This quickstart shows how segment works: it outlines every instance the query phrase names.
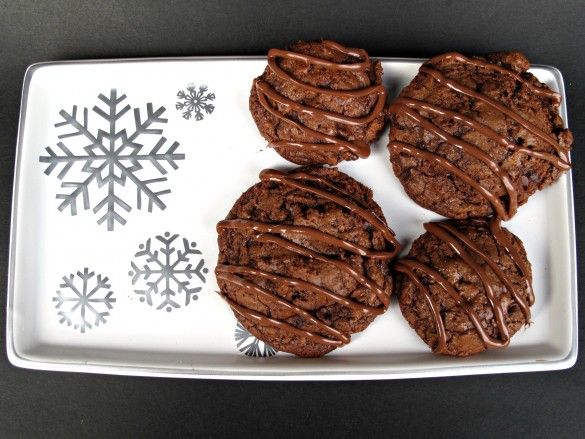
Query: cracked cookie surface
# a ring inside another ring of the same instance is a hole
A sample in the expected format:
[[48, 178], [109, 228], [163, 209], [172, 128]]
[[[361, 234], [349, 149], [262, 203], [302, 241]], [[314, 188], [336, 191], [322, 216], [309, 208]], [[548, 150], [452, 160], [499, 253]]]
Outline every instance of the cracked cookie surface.
[[573, 140], [571, 132], [564, 128], [558, 112], [560, 96], [541, 83], [528, 71], [531, 63], [519, 52], [497, 52], [482, 58], [468, 58], [460, 54], [450, 53], [432, 58], [423, 65], [414, 79], [388, 107], [388, 116], [391, 124], [389, 149], [393, 169], [410, 198], [423, 207], [445, 216], [458, 219], [496, 214], [506, 220], [514, 216], [518, 207], [526, 203], [532, 194], [557, 180], [562, 173], [570, 168], [568, 154]]
[[409, 253], [395, 263], [396, 277], [395, 290], [403, 316], [418, 335], [435, 353], [456, 356], [468, 356], [489, 349], [501, 349], [507, 347], [512, 336], [530, 322], [530, 308], [534, 302], [534, 294], [532, 290], [532, 270], [522, 243], [519, 238], [501, 226], [498, 217], [490, 219], [474, 219], [429, 223], [425, 224], [426, 233], [415, 240]]
[[238, 320], [255, 336], [278, 350], [310, 357], [321, 356], [350, 342], [350, 334], [362, 331], [387, 308], [393, 284], [389, 265], [399, 246], [369, 188], [334, 168], [303, 167], [289, 172], [266, 170], [260, 174], [261, 181], [243, 193], [224, 220], [218, 224], [219, 257], [216, 273], [221, 296], [230, 304]]
[[348, 48], [332, 41], [318, 41], [299, 41], [286, 50], [270, 49], [268, 56], [268, 65], [262, 75], [253, 81], [249, 102], [249, 107], [253, 118], [261, 134], [283, 158], [300, 165], [336, 164], [342, 161], [368, 157], [370, 150], [370, 143], [376, 139], [385, 122], [385, 110], [386, 92], [382, 82], [382, 68], [379, 61], [371, 60], [363, 49]]

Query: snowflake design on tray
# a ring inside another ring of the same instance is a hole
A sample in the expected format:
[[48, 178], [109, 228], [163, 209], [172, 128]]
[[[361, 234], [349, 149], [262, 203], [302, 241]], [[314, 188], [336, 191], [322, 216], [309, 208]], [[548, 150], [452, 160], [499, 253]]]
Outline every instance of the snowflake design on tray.
[[278, 351], [271, 346], [253, 336], [242, 324], [238, 322], [236, 328], [234, 337], [239, 351], [250, 357], [270, 357], [276, 355]]
[[[184, 306], [190, 305], [191, 300], [197, 300], [197, 295], [201, 290], [202, 286], [194, 286], [198, 283], [205, 283], [205, 276], [208, 272], [201, 251], [196, 248], [197, 244], [185, 238], [179, 240], [179, 235], [166, 232], [163, 236], [159, 235], [155, 237], [155, 241], [150, 237], [145, 244], [139, 244], [139, 250], [134, 256], [143, 262], [131, 262], [132, 270], [128, 273], [132, 278], [132, 286], [139, 281], [143, 282], [145, 289], [134, 289], [135, 293], [140, 296], [139, 300], [153, 306], [153, 300], [159, 297], [161, 302], [157, 306], [157, 311], [164, 308], [169, 312], [182, 306], [176, 301], [176, 296], [184, 293]], [[178, 243], [183, 248], [175, 248]]]
[[112, 89], [108, 97], [100, 93], [98, 98], [105, 106], [93, 106], [91, 114], [87, 107], [80, 112], [75, 104], [70, 113], [62, 109], [59, 114], [64, 120], [54, 125], [58, 128], [69, 127], [68, 132], [59, 135], [58, 151], [46, 146], [47, 155], [40, 157], [40, 162], [48, 164], [44, 174], [49, 175], [59, 166], [63, 166], [57, 177], [60, 181], [69, 176], [61, 185], [65, 192], [56, 196], [61, 202], [58, 207], [59, 211], [70, 210], [71, 215], [77, 215], [79, 201], [86, 211], [93, 207], [93, 213], [99, 215], [98, 224], [105, 223], [108, 231], [113, 231], [116, 223], [123, 225], [127, 223], [123, 215], [131, 211], [132, 207], [126, 200], [135, 199], [135, 207], [140, 211], [143, 207], [143, 197], [147, 202], [148, 211], [152, 212], [154, 206], [162, 210], [166, 208], [161, 196], [171, 193], [170, 189], [160, 188], [160, 184], [167, 181], [165, 164], [174, 170], [178, 169], [177, 161], [184, 160], [185, 155], [177, 153], [179, 143], [175, 141], [169, 146], [160, 126], [168, 122], [163, 116], [166, 109], [162, 106], [155, 110], [152, 103], [146, 103], [146, 115], [138, 108], [134, 108], [132, 113], [130, 104], [122, 105], [127, 95], [118, 96], [117, 89]]
[[79, 271], [75, 274], [71, 274], [62, 277], [63, 283], [60, 284], [60, 289], [52, 299], [56, 304], [55, 308], [59, 310], [58, 315], [61, 316], [60, 323], [65, 323], [69, 326], [79, 329], [81, 333], [85, 333], [86, 329], [91, 329], [93, 325], [98, 326], [106, 323], [106, 319], [110, 314], [106, 310], [111, 310], [116, 299], [112, 297], [114, 293], [110, 289], [109, 278], [99, 274], [96, 276], [95, 272], [90, 272], [88, 268], [84, 268], [83, 272]]
[[176, 109], [180, 111], [185, 110], [182, 114], [183, 118], [188, 120], [193, 117], [195, 121], [200, 121], [204, 119], [204, 115], [203, 112], [210, 114], [214, 111], [215, 105], [209, 102], [215, 100], [215, 94], [208, 92], [208, 87], [203, 84], [199, 86], [198, 91], [195, 84], [191, 83], [186, 86], [186, 91], [180, 90], [177, 94], [177, 98], [181, 100], [176, 103]]

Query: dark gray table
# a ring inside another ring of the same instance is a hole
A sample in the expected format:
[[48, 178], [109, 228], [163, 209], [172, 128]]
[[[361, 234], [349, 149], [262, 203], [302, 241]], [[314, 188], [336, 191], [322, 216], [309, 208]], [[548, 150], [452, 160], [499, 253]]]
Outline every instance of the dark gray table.
[[[22, 79], [27, 66], [34, 62], [73, 59], [210, 55], [264, 55], [270, 47], [280, 47], [300, 39], [328, 38], [366, 49], [374, 56], [423, 57], [454, 50], [469, 54], [501, 50], [521, 50], [534, 62], [556, 66], [565, 77], [570, 124], [576, 140], [573, 153], [578, 246], [582, 247], [585, 215], [583, 172], [585, 153], [581, 147], [585, 138], [585, 54], [585, 4], [581, 1], [498, 1], [458, 2], [454, 0], [421, 1], [259, 2], [229, 1], [196, 2], [170, 0], [158, 2], [106, 1], [77, 2], [69, 0], [35, 1], [0, 0], [0, 250], [0, 285], [6, 285], [14, 155]], [[360, 382], [323, 382], [295, 383], [154, 379], [29, 371], [13, 368], [6, 359], [4, 331], [0, 359], [0, 437], [235, 437], [319, 435], [323, 437], [518, 437], [578, 437], [585, 429], [585, 369], [581, 356], [573, 369], [557, 372], [478, 376], [453, 378]], [[1, 288], [0, 303], [5, 303], [5, 288]], [[5, 314], [1, 312], [0, 327], [5, 328]]]

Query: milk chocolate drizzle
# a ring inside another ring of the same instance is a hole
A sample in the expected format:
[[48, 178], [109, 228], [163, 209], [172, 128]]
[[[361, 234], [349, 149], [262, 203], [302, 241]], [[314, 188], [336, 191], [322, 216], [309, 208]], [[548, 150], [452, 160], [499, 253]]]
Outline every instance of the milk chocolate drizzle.
[[561, 102], [561, 95], [553, 90], [539, 87], [524, 78], [515, 72], [499, 66], [495, 64], [477, 59], [469, 58], [459, 53], [450, 52], [432, 58], [426, 63], [431, 64], [440, 62], [444, 60], [456, 59], [457, 61], [469, 64], [479, 68], [495, 71], [501, 74], [507, 75], [531, 89], [532, 92], [542, 95], [547, 98], [551, 99], [558, 106]]
[[355, 72], [363, 72], [371, 67], [371, 63], [366, 52], [360, 49], [348, 48], [332, 41], [324, 40], [323, 44], [341, 53], [358, 58], [361, 62], [354, 63], [340, 64], [304, 54], [277, 49], [271, 49], [268, 54], [268, 66], [278, 77], [302, 89], [325, 95], [350, 98], [359, 98], [373, 94], [377, 94], [377, 102], [370, 113], [362, 117], [352, 117], [337, 113], [311, 107], [291, 100], [281, 95], [267, 81], [256, 81], [256, 90], [260, 102], [265, 109], [277, 118], [291, 124], [306, 135], [317, 139], [318, 142], [302, 142], [291, 140], [283, 140], [275, 142], [271, 142], [270, 146], [315, 151], [349, 151], [361, 158], [367, 158], [370, 153], [370, 147], [367, 142], [356, 140], [348, 140], [316, 131], [305, 126], [301, 123], [288, 117], [269, 102], [268, 98], [284, 107], [299, 113], [321, 118], [338, 123], [355, 126], [368, 124], [381, 114], [385, 105], [386, 99], [386, 92], [383, 85], [375, 85], [356, 90], [340, 90], [321, 88], [306, 84], [296, 79], [280, 68], [277, 62], [278, 58], [290, 59], [333, 70]]
[[[260, 175], [261, 181], [270, 181], [290, 186], [313, 194], [344, 207], [365, 220], [382, 234], [391, 250], [386, 251], [369, 249], [310, 227], [285, 224], [274, 224], [242, 219], [222, 220], [217, 225], [218, 234], [227, 229], [239, 229], [253, 232], [252, 238], [258, 242], [274, 244], [302, 256], [333, 265], [376, 294], [382, 305], [378, 307], [366, 305], [334, 293], [322, 287], [300, 279], [296, 279], [265, 271], [254, 267], [219, 264], [215, 271], [217, 278], [236, 284], [253, 292], [259, 297], [273, 301], [299, 316], [322, 333], [328, 334], [331, 338], [297, 328], [283, 321], [269, 317], [240, 305], [228, 298], [224, 293], [219, 293], [235, 311], [263, 326], [274, 326], [309, 339], [316, 343], [337, 346], [349, 343], [349, 336], [333, 328], [299, 307], [266, 290], [243, 276], [262, 278], [320, 295], [341, 305], [365, 314], [378, 315], [384, 313], [389, 304], [390, 293], [347, 263], [338, 258], [322, 254], [290, 240], [286, 236], [325, 243], [366, 258], [389, 260], [400, 250], [400, 246], [386, 223], [370, 211], [349, 193], [335, 186], [323, 178], [303, 172], [286, 173], [274, 170], [263, 170]], [[337, 192], [337, 194], [308, 183], [313, 182]]]
[[499, 299], [495, 293], [496, 284], [490, 277], [484, 268], [473, 259], [472, 254], [479, 256], [491, 269], [499, 281], [503, 284], [523, 313], [528, 324], [531, 318], [530, 307], [534, 302], [534, 294], [529, 280], [530, 270], [519, 253], [513, 246], [503, 231], [498, 217], [494, 217], [489, 220], [484, 218], [472, 220], [479, 227], [489, 228], [497, 244], [505, 250], [516, 266], [519, 272], [526, 281], [526, 290], [521, 292], [493, 259], [480, 248], [465, 234], [449, 223], [428, 223], [424, 225], [426, 230], [450, 246], [453, 250], [479, 277], [483, 285], [485, 293], [492, 307], [500, 339], [488, 334], [479, 317], [472, 307], [459, 293], [448, 280], [432, 267], [417, 260], [405, 258], [395, 264], [396, 271], [403, 273], [411, 279], [429, 307], [434, 320], [437, 334], [437, 343], [432, 351], [436, 353], [446, 353], [448, 338], [439, 307], [417, 273], [420, 272], [444, 289], [466, 313], [474, 326], [486, 349], [497, 349], [506, 347], [510, 340], [510, 335], [506, 324], [504, 311]]
[[560, 170], [565, 172], [571, 168], [568, 157], [568, 151], [559, 145], [553, 135], [546, 133], [512, 110], [506, 107], [494, 99], [450, 79], [431, 66], [443, 60], [453, 59], [502, 74], [510, 76], [536, 93], [552, 100], [557, 106], [560, 101], [560, 95], [551, 90], [538, 87], [514, 72], [488, 62], [468, 58], [456, 53], [448, 53], [431, 59], [418, 70], [429, 75], [439, 83], [457, 92], [478, 100], [509, 117], [534, 135], [552, 146], [556, 154], [533, 150], [516, 144], [484, 124], [460, 113], [429, 103], [408, 98], [398, 98], [391, 103], [389, 108], [391, 112], [408, 117], [443, 141], [460, 149], [482, 161], [500, 180], [507, 194], [508, 202], [507, 207], [498, 195], [486, 189], [478, 182], [440, 155], [397, 141], [390, 141], [389, 146], [391, 151], [407, 154], [430, 161], [444, 168], [461, 179], [482, 194], [492, 206], [497, 215], [506, 221], [514, 216], [518, 206], [518, 193], [509, 174], [487, 153], [476, 146], [452, 135], [441, 129], [421, 114], [422, 111], [443, 117], [447, 117], [475, 130], [484, 136], [514, 151], [547, 161]]

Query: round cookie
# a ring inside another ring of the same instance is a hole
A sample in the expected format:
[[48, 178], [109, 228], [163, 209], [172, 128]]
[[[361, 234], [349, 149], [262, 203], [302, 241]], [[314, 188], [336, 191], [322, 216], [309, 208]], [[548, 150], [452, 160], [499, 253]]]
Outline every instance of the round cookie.
[[388, 115], [391, 125], [389, 148], [394, 172], [401, 182], [406, 192], [416, 203], [441, 215], [457, 219], [488, 216], [495, 214], [506, 220], [514, 216], [518, 207], [526, 203], [530, 195], [557, 180], [562, 173], [570, 169], [569, 152], [573, 140], [571, 132], [564, 128], [558, 112], [561, 97], [526, 71], [531, 63], [519, 52], [497, 52], [482, 58], [468, 58], [458, 53], [449, 53], [435, 57], [423, 64], [415, 78], [388, 107]]
[[395, 290], [402, 314], [419, 336], [435, 353], [456, 356], [468, 356], [489, 349], [499, 349], [507, 347], [511, 338], [522, 326], [530, 324], [530, 307], [534, 302], [531, 267], [521, 240], [501, 226], [499, 218], [494, 216], [490, 219], [473, 219], [428, 223], [424, 225], [426, 232], [415, 240], [408, 255], [395, 263]]
[[371, 190], [354, 179], [334, 168], [305, 167], [288, 172], [269, 170], [262, 171], [259, 182], [246, 191], [237, 201], [225, 219], [217, 224], [219, 252], [218, 263], [215, 272], [220, 289], [219, 294], [232, 308], [236, 317], [254, 336], [279, 350], [306, 357], [318, 357], [350, 342], [350, 334], [362, 331], [388, 307], [393, 284], [390, 274], [390, 261], [400, 248], [380, 209], [373, 199]]
[[385, 123], [386, 92], [382, 82], [382, 68], [380, 62], [371, 60], [365, 50], [345, 47], [338, 43], [325, 40], [311, 42], [299, 41], [286, 50], [271, 49], [268, 54], [268, 65], [262, 75], [254, 80], [249, 101], [250, 111], [261, 134], [283, 158], [300, 165], [334, 165], [342, 161], [368, 157], [370, 153], [370, 143], [377, 138]]

